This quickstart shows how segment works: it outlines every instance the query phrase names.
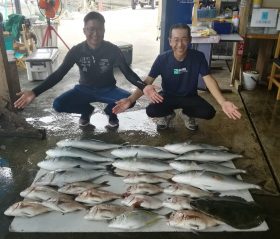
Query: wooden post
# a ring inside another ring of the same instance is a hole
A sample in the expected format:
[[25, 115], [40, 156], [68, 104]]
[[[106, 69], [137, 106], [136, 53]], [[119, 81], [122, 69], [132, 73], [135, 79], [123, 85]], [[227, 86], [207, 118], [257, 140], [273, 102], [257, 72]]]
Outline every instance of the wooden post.
[[6, 51], [4, 47], [4, 40], [3, 35], [2, 28], [0, 28], [0, 106], [4, 105], [10, 107], [8, 108], [13, 108], [13, 103], [16, 99], [16, 93], [20, 91], [20, 87], [18, 74], [15, 60], [13, 61], [8, 62]]

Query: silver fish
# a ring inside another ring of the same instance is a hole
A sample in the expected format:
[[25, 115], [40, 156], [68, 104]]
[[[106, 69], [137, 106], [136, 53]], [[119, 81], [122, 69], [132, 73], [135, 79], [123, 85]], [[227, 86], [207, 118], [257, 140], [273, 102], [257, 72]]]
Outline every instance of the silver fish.
[[84, 149], [87, 149], [95, 151], [99, 151], [111, 149], [120, 147], [122, 145], [116, 144], [111, 144], [98, 140], [93, 139], [89, 140], [85, 140], [69, 139], [63, 139], [65, 140], [61, 140], [55, 144], [60, 147], [72, 147]]
[[220, 150], [227, 150], [229, 149], [223, 146], [215, 146], [207, 144], [192, 144], [191, 141], [187, 141], [187, 142], [172, 144], [168, 144], [164, 146], [164, 149], [172, 153], [177, 154], [183, 154], [189, 151], [205, 149]]
[[167, 180], [166, 179], [153, 174], [143, 173], [132, 173], [124, 177], [123, 181], [126, 183], [134, 183], [132, 184], [141, 183], [152, 183], [152, 184], [156, 183], [167, 182]]
[[158, 172], [167, 171], [172, 169], [172, 167], [168, 165], [168, 164], [155, 159], [130, 158], [126, 158], [124, 159], [116, 160], [111, 164], [114, 166], [120, 169], [129, 171], [133, 171], [142, 172], [140, 171], [149, 172]]
[[38, 202], [34, 201], [25, 200], [23, 201], [22, 201], [15, 203], [7, 209], [4, 213], [5, 215], [10, 216], [18, 216], [31, 217], [35, 216], [51, 211], [49, 208], [42, 205]]
[[39, 177], [34, 183], [36, 185], [47, 185], [62, 186], [68, 183], [76, 182], [81, 181], [86, 181], [102, 176], [106, 174], [106, 172], [102, 171], [91, 170], [76, 168], [71, 168], [73, 169], [58, 171], [51, 171], [44, 174]]
[[180, 183], [192, 185], [192, 186], [197, 187], [203, 190], [216, 191], [218, 192], [223, 191], [239, 190], [254, 189], [261, 189], [260, 186], [253, 184], [247, 183], [241, 180], [239, 180], [233, 177], [220, 174], [212, 172], [198, 171], [191, 171], [189, 172], [176, 175], [171, 179], [174, 181]]
[[130, 194], [140, 194], [151, 195], [160, 193], [164, 190], [162, 188], [158, 186], [153, 184], [143, 183], [137, 183], [139, 184], [135, 184], [128, 187], [125, 194], [129, 195]]
[[125, 212], [132, 211], [133, 209], [134, 208], [119, 205], [111, 204], [99, 204], [94, 206], [93, 206], [84, 217], [85, 219], [90, 220], [110, 220], [121, 214]]
[[133, 194], [124, 198], [121, 203], [127, 206], [140, 207], [147, 209], [158, 209], [162, 207], [162, 202], [160, 199], [146, 195], [137, 194]]
[[121, 196], [122, 195], [111, 192], [103, 190], [95, 189], [90, 189], [88, 190], [83, 192], [75, 198], [75, 200], [81, 202], [85, 203], [89, 205], [92, 205], [106, 202], [121, 198]]
[[200, 212], [192, 210], [181, 210], [179, 211], [173, 212], [170, 216], [168, 221], [168, 225], [173, 226], [171, 227], [181, 228], [189, 230], [193, 230], [197, 231], [204, 230], [208, 228], [217, 226], [223, 223]]
[[50, 199], [43, 201], [42, 200], [42, 205], [47, 207], [55, 211], [58, 211], [64, 213], [69, 213], [74, 211], [86, 209], [84, 208], [86, 207], [77, 202], [72, 200], [71, 201], [62, 199], [63, 198], [59, 199], [59, 198], [57, 199]]
[[[166, 179], [171, 179], [175, 174], [174, 170], [170, 170], [172, 171], [157, 172], [151, 173], [148, 174], [153, 175], [158, 176], [158, 177]], [[114, 174], [119, 176], [126, 177], [129, 175], [135, 174], [137, 173], [129, 171], [116, 168], [114, 168], [113, 171]], [[141, 174], [140, 171], [139, 174]], [[141, 173], [144, 174], [146, 173]]]
[[54, 158], [47, 158], [37, 164], [40, 168], [42, 168], [46, 170], [53, 170], [64, 169], [68, 169], [76, 167], [88, 169], [105, 169], [105, 165], [101, 164], [96, 164], [92, 162], [85, 161], [79, 158], [65, 157], [56, 157]]
[[158, 214], [149, 211], [139, 210], [134, 210], [136, 211], [126, 212], [118, 216], [110, 222], [108, 226], [111, 228], [115, 228], [127, 230], [131, 230], [138, 229], [150, 224], [155, 223], [163, 217]]
[[168, 159], [176, 157], [175, 155], [165, 151], [158, 148], [147, 146], [127, 146], [123, 147], [120, 147], [122, 148], [112, 150], [111, 154], [117, 157], [122, 158], [128, 158], [132, 157], [143, 158], [151, 158], [164, 159]]
[[109, 186], [108, 183], [108, 181], [105, 181], [101, 183], [85, 182], [75, 182], [67, 184], [59, 188], [58, 191], [59, 192], [67, 194], [70, 194], [77, 195], [89, 189], [102, 187], [106, 187]]
[[197, 197], [212, 196], [213, 194], [213, 193], [206, 191], [200, 189], [186, 184], [171, 184], [165, 187], [164, 188], [164, 193], [172, 195], [185, 196], [193, 197]]
[[190, 204], [191, 200], [191, 198], [189, 197], [175, 196], [173, 196], [168, 198], [163, 201], [163, 207], [166, 207], [175, 210], [190, 209], [192, 208]]
[[200, 171], [206, 171], [220, 173], [226, 175], [234, 175], [242, 173], [246, 173], [246, 171], [245, 170], [228, 167], [220, 164], [208, 163], [199, 163], [192, 161], [174, 161], [170, 163], [170, 166], [177, 170], [181, 172], [186, 172], [195, 170]]
[[215, 162], [222, 162], [231, 160], [237, 158], [242, 158], [243, 156], [239, 154], [232, 153], [225, 151], [209, 149], [200, 149], [198, 150], [193, 150], [185, 153], [176, 158], [175, 160], [191, 160], [195, 161], [210, 162], [208, 161]]
[[77, 157], [89, 162], [109, 162], [113, 161], [113, 159], [108, 157], [106, 157], [99, 155], [96, 153], [91, 152], [81, 149], [74, 148], [70, 147], [69, 148], [65, 147], [66, 148], [56, 148], [47, 150], [46, 153], [49, 157], [54, 157], [52, 158], [59, 157], [66, 157], [64, 156], [71, 157]]
[[46, 186], [31, 186], [24, 190], [25, 191], [20, 192], [20, 196], [29, 199], [42, 201], [50, 199], [57, 199], [59, 198], [70, 201], [73, 199], [68, 195], [64, 195], [66, 194], [61, 193], [50, 187]]

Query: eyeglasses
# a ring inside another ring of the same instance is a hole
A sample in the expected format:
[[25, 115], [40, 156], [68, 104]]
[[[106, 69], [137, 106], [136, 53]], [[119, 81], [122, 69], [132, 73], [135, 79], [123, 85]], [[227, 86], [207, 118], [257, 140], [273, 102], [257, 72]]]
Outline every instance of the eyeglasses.
[[92, 34], [90, 33], [102, 34], [104, 32], [104, 28], [97, 28], [87, 27], [83, 29], [86, 31], [86, 32]]
[[189, 43], [189, 41], [188, 37], [179, 38], [175, 37], [173, 37], [169, 39], [171, 40], [171, 41], [176, 44], [181, 43], [185, 44]]

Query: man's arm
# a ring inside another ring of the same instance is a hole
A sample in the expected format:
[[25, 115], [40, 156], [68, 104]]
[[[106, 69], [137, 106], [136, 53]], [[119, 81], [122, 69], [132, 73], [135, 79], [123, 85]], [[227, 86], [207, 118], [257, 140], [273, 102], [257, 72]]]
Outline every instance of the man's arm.
[[155, 87], [151, 84], [153, 83], [155, 79], [151, 77], [148, 76], [144, 81], [147, 85], [143, 90], [143, 92], [139, 89], [137, 88], [128, 98], [122, 99], [116, 102], [116, 106], [113, 109], [113, 113], [117, 114], [122, 112], [126, 110], [144, 94], [150, 97], [148, 98], [154, 103], [158, 103], [162, 101], [163, 99], [163, 97], [156, 92]]
[[217, 102], [221, 105], [222, 109], [227, 116], [232, 119], [239, 119], [241, 118], [241, 114], [238, 110], [238, 107], [233, 104], [232, 102], [228, 101], [224, 98], [216, 81], [210, 74], [205, 76], [204, 75], [203, 79], [208, 89]]

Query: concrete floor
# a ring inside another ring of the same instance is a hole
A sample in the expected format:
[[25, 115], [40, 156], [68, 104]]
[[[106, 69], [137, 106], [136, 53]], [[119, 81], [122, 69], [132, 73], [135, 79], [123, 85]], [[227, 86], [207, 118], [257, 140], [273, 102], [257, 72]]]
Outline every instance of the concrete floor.
[[[12, 219], [3, 215], [3, 211], [9, 206], [20, 199], [19, 192], [31, 184], [38, 170], [37, 163], [45, 157], [45, 151], [54, 146], [58, 140], [66, 138], [92, 138], [117, 143], [129, 142], [133, 144], [144, 144], [156, 146], [161, 146], [168, 143], [180, 142], [188, 140], [230, 147], [233, 151], [243, 153], [246, 158], [235, 161], [236, 167], [248, 169], [248, 174], [243, 180], [261, 184], [266, 191], [252, 191], [254, 199], [264, 208], [268, 215], [267, 220], [270, 230], [266, 232], [214, 233], [198, 233], [201, 238], [279, 238], [279, 229], [280, 211], [279, 184], [280, 179], [279, 150], [279, 103], [275, 101], [275, 91], [269, 92], [264, 88], [259, 87], [253, 91], [244, 91], [240, 94], [233, 89], [233, 93], [224, 95], [237, 104], [243, 115], [242, 119], [238, 121], [229, 120], [223, 113], [207, 92], [200, 93], [215, 106], [217, 113], [216, 118], [210, 121], [199, 120], [199, 131], [195, 132], [188, 131], [177, 116], [176, 121], [176, 128], [158, 134], [154, 124], [146, 117], [144, 109], [148, 102], [143, 96], [134, 108], [120, 115], [120, 127], [116, 132], [107, 131], [104, 127], [107, 121], [102, 104], [96, 104], [96, 112], [90, 120], [96, 127], [95, 131], [82, 131], [77, 125], [79, 115], [59, 114], [53, 111], [51, 107], [53, 98], [70, 88], [77, 82], [78, 73], [77, 68], [73, 68], [62, 82], [36, 99], [30, 106], [20, 113], [33, 125], [47, 130], [47, 140], [11, 138], [0, 139], [0, 160], [1, 165], [0, 178], [0, 238], [113, 238], [122, 238], [127, 237], [134, 238], [153, 237], [153, 234], [140, 233], [88, 234], [46, 234], [12, 233], [7, 231]], [[156, 41], [157, 10], [145, 9], [139, 9], [135, 11], [126, 9], [104, 13], [106, 20], [106, 28], [105, 39], [112, 41], [125, 41], [133, 44], [133, 62], [132, 67], [142, 78], [147, 74], [153, 61], [159, 52], [159, 41]], [[82, 16], [77, 15], [74, 20], [62, 20], [59, 32], [63, 39], [71, 46], [83, 40], [82, 27]], [[223, 89], [229, 89], [229, 72], [224, 62], [213, 62], [213, 66], [220, 65], [223, 70], [216, 70], [212, 72]], [[198, 236], [190, 233], [156, 233], [157, 238], [194, 238]], [[20, 71], [21, 88], [26, 89], [32, 88], [41, 82], [28, 82], [25, 71]], [[116, 70], [117, 81], [120, 86], [130, 91], [134, 89], [118, 70]], [[65, 47], [59, 43], [61, 51], [60, 60], [66, 52]]]

